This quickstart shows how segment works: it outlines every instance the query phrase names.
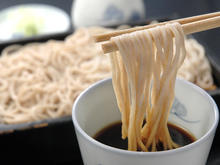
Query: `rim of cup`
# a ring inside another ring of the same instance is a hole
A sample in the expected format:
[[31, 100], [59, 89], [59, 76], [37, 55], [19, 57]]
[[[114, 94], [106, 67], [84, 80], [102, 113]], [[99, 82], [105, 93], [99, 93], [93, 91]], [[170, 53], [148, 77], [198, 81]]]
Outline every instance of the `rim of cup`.
[[196, 85], [183, 79], [177, 78], [177, 81], [182, 81], [200, 93], [202, 96], [207, 98], [207, 99], [213, 107], [214, 115], [215, 119], [212, 125], [208, 131], [200, 138], [198, 139], [194, 142], [179, 148], [163, 151], [149, 152], [131, 151], [117, 148], [109, 146], [98, 141], [93, 138], [86, 133], [80, 126], [77, 119], [76, 118], [76, 108], [81, 98], [88, 92], [94, 88], [96, 88], [101, 85], [102, 85], [107, 82], [113, 80], [110, 78], [106, 78], [108, 79], [101, 80], [93, 84], [83, 91], [77, 98], [74, 103], [72, 111], [72, 118], [74, 125], [75, 129], [77, 129], [83, 137], [89, 141], [94, 145], [96, 145], [104, 150], [108, 150], [110, 152], [129, 155], [137, 155], [135, 156], [142, 155], [149, 155], [154, 156], [163, 155], [167, 155], [180, 152], [186, 151], [202, 143], [207, 140], [209, 136], [211, 136], [214, 132], [218, 125], [219, 117], [219, 113], [218, 108], [215, 102], [211, 96], [204, 90]]

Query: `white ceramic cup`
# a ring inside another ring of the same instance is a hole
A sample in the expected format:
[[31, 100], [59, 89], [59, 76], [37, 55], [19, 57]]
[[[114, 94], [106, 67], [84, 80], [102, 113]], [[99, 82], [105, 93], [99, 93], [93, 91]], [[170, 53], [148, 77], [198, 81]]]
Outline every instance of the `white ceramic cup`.
[[217, 106], [213, 100], [204, 90], [189, 82], [183, 80], [177, 79], [175, 89], [175, 100], [169, 116], [169, 121], [179, 126], [184, 128], [193, 134], [198, 139], [194, 142], [181, 148], [166, 151], [154, 152], [138, 152], [123, 150], [108, 146], [99, 142], [92, 138], [96, 133], [106, 126], [120, 120], [120, 113], [118, 109], [112, 85], [111, 79], [107, 79], [96, 83], [80, 94], [74, 104], [72, 113], [73, 121], [83, 161], [85, 165], [205, 165], [215, 133], [218, 123], [219, 115]]

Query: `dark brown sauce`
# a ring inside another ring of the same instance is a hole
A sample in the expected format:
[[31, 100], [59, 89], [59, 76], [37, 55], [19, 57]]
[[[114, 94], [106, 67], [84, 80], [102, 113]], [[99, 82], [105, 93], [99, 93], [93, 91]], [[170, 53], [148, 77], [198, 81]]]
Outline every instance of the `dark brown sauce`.
[[[127, 150], [127, 139], [123, 140], [121, 137], [121, 122], [116, 122], [102, 129], [95, 134], [94, 139], [95, 139], [100, 142], [109, 146], [121, 149], [123, 149]], [[196, 141], [196, 138], [190, 133], [186, 131], [186, 130], [171, 123], [168, 123], [168, 127], [170, 134], [171, 137], [173, 141], [181, 146], [184, 146]], [[159, 151], [163, 151], [162, 144], [160, 144], [157, 146], [157, 150]]]

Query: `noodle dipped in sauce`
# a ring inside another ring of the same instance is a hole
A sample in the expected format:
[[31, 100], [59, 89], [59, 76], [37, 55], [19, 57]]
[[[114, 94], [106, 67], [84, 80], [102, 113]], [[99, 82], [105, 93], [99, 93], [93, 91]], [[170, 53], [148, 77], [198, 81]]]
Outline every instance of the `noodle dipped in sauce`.
[[[183, 31], [179, 23], [166, 24], [166, 25], [122, 35], [111, 38], [111, 41], [115, 43], [120, 50], [117, 52], [113, 52], [110, 56], [112, 67], [112, 76], [113, 86], [121, 116], [122, 126], [122, 139], [128, 139], [128, 150], [135, 151], [139, 148], [143, 151], [156, 151], [159, 143], [163, 145], [164, 150], [180, 147], [171, 138], [167, 125], [169, 113], [174, 99], [174, 89], [177, 72], [184, 60], [186, 54]], [[143, 124], [145, 119], [147, 123]]]
[[[102, 129], [96, 133], [93, 137], [98, 141], [109, 146], [118, 148], [126, 150], [127, 148], [127, 139], [125, 139], [125, 140], [121, 138], [121, 122], [119, 121], [114, 123], [113, 123]], [[178, 144], [178, 145], [183, 146], [187, 145], [197, 140], [196, 139], [189, 131], [188, 131], [183, 128], [179, 127], [174, 124], [170, 123], [168, 123], [168, 126], [169, 132], [173, 141]], [[160, 142], [157, 146], [157, 151], [164, 151], [163, 145]], [[138, 147], [137, 151], [141, 151]]]

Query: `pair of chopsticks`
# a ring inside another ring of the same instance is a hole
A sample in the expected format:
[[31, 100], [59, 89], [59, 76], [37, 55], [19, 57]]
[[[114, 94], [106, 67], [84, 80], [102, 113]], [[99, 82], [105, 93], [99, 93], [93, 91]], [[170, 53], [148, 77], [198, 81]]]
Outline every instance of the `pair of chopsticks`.
[[118, 50], [118, 48], [116, 44], [114, 42], [108, 41], [111, 37], [117, 36], [122, 34], [129, 33], [136, 31], [141, 30], [152, 28], [154, 27], [163, 25], [168, 23], [179, 22], [181, 25], [183, 29], [185, 35], [186, 35], [207, 30], [212, 29], [219, 27], [220, 27], [220, 12], [216, 12], [212, 13], [201, 15], [190, 17], [179, 19], [169, 21], [156, 24], [149, 25], [137, 27], [121, 30], [111, 32], [94, 36], [95, 41], [98, 42], [107, 41], [101, 45], [104, 53], [109, 53]]

